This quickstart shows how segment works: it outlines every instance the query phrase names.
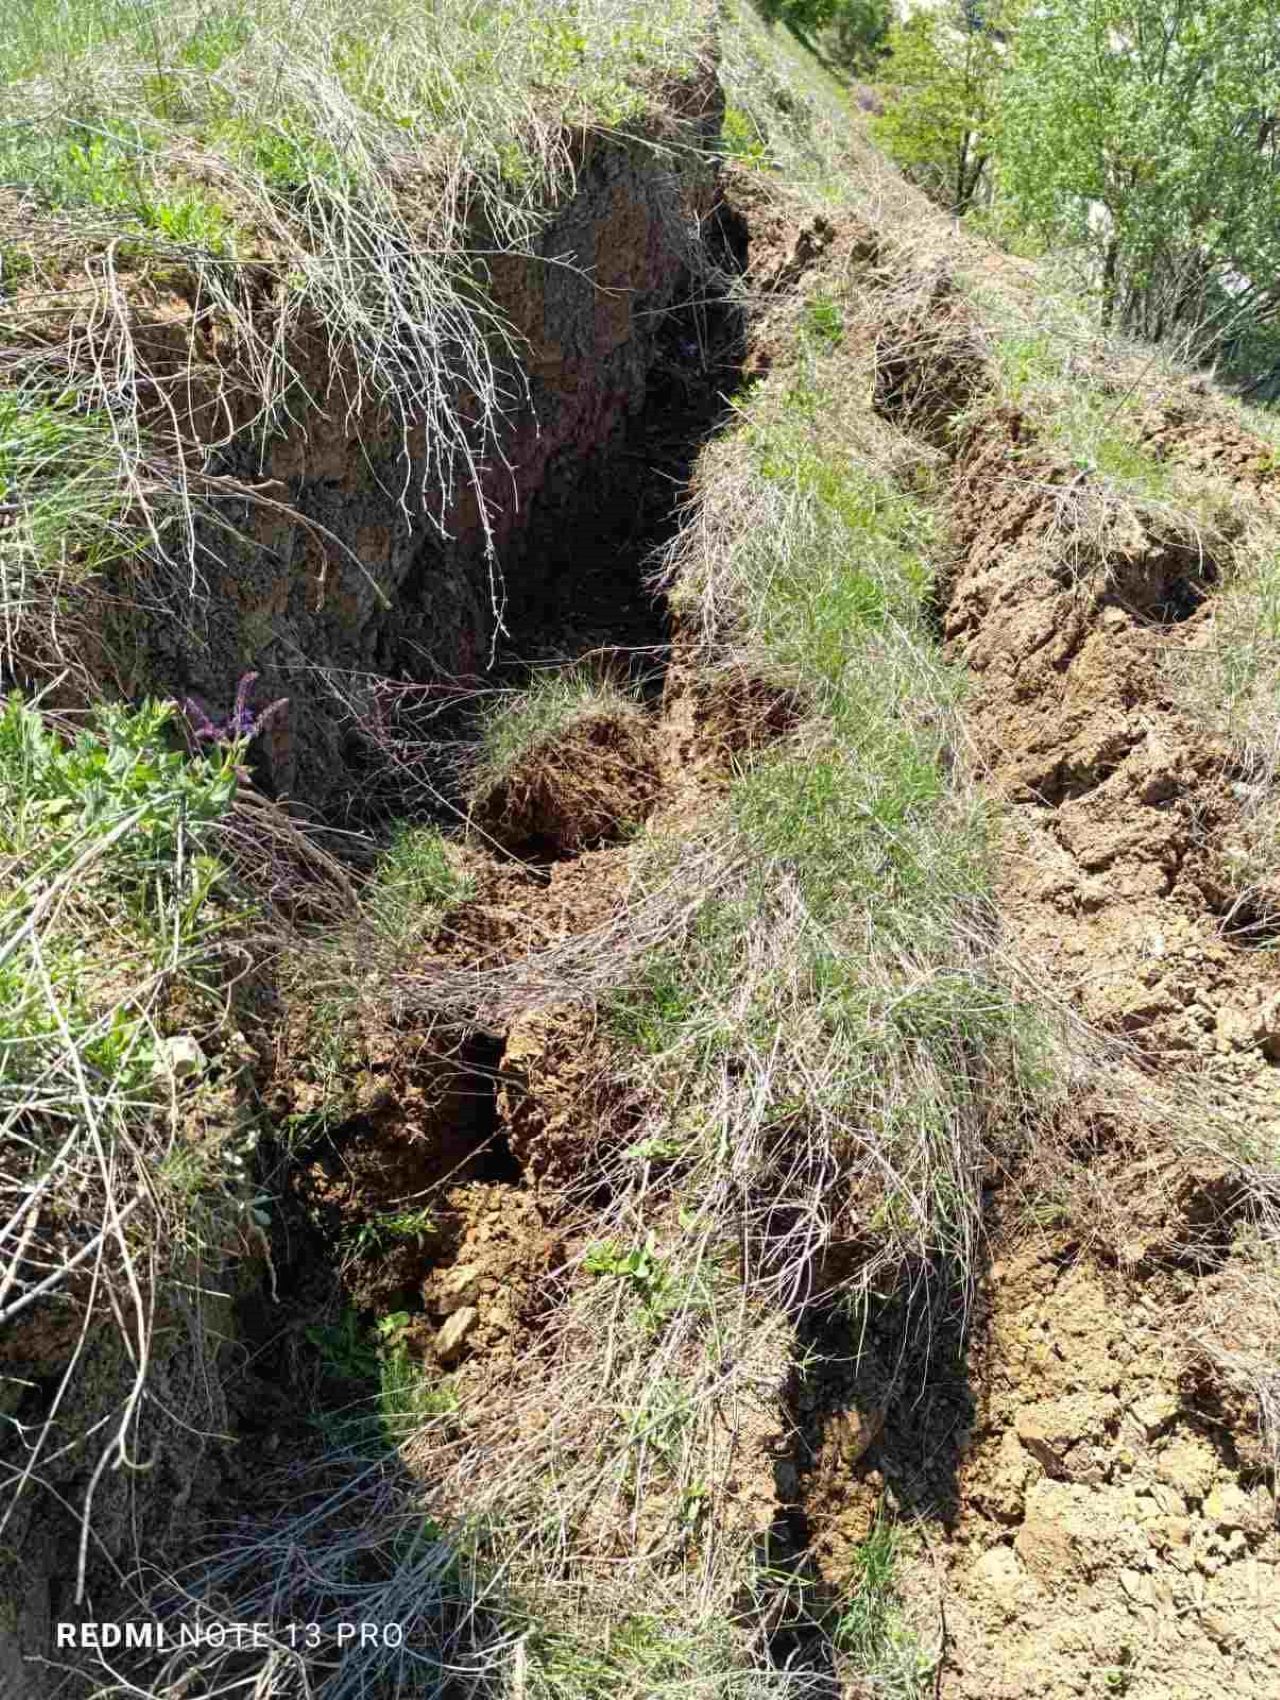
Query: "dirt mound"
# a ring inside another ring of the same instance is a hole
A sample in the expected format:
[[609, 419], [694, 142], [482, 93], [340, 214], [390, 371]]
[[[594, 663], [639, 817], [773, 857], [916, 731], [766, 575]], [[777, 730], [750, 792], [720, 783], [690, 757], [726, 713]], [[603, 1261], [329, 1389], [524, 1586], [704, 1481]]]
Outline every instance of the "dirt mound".
[[1168, 1342], [1193, 1290], [1193, 1277], [1160, 1275], [1138, 1292], [1076, 1256], [1060, 1236], [1037, 1235], [1003, 1257], [990, 1271], [989, 1328], [975, 1374], [986, 1399], [960, 1472], [961, 1517], [945, 1553], [948, 1572], [949, 1693], [983, 1699], [1034, 1700], [1103, 1692], [1182, 1697], [1272, 1693], [1280, 1655], [1280, 1548], [1271, 1493], [1240, 1469], [1230, 1434], [1188, 1401]]
[[416, 967], [425, 974], [433, 965], [457, 964], [481, 972], [502, 966], [536, 950], [607, 924], [623, 903], [629, 873], [625, 849], [608, 847], [551, 864], [547, 870], [532, 869], [518, 862], [478, 856], [472, 866], [477, 887], [473, 898], [450, 913], [430, 941], [429, 952]]
[[467, 1374], [484, 1376], [509, 1364], [515, 1356], [545, 1274], [563, 1259], [564, 1248], [547, 1213], [532, 1193], [518, 1183], [461, 1185], [446, 1192], [441, 1209], [442, 1228], [453, 1248], [449, 1259], [436, 1262], [421, 1281], [422, 1318], [413, 1324], [409, 1336], [424, 1361], [451, 1372], [470, 1365]]
[[620, 1112], [616, 1088], [610, 1090], [611, 1055], [598, 1030], [598, 1019], [591, 1007], [554, 1006], [534, 1010], [518, 1019], [510, 1031], [502, 1057], [498, 1109], [512, 1154], [527, 1175], [543, 1186], [561, 1187], [583, 1182], [590, 1176], [592, 1151], [601, 1138], [615, 1132]]
[[[948, 1694], [1014, 1700], [1114, 1691], [1161, 1699], [1272, 1691], [1280, 1646], [1280, 1550], [1257, 1431], [1258, 1401], [1223, 1373], [1221, 1355], [1190, 1346], [1205, 1331], [1208, 1289], [1240, 1293], [1241, 1185], [1229, 1162], [1189, 1150], [1187, 1136], [1143, 1100], [1136, 1071], [1125, 1089], [1072, 1105], [1075, 1180], [1056, 1199], [1029, 1179], [1022, 1208], [1007, 1204], [967, 1371], [983, 1402], [956, 1434], [891, 1415], [869, 1464], [900, 1489], [919, 1455], [954, 1456], [953, 1529], [934, 1557], [945, 1567]], [[957, 458], [954, 513], [958, 554], [943, 613], [946, 644], [972, 676], [967, 718], [988, 783], [1007, 810], [997, 894], [1012, 940], [1095, 1027], [1118, 1036], [1139, 1068], [1182, 1071], [1189, 1087], [1258, 1132], [1280, 1124], [1280, 967], [1223, 922], [1232, 907], [1231, 847], [1245, 827], [1230, 747], [1178, 699], [1170, 661], [1209, 640], [1219, 571], [1198, 536], [1056, 457], [1014, 409], [999, 409], [971, 431]], [[1250, 481], [1266, 470], [1260, 445], [1162, 414], [1164, 449]], [[932, 1566], [917, 1578], [921, 1601], [937, 1598]]]
[[506, 765], [500, 778], [480, 791], [472, 807], [472, 820], [499, 843], [517, 853], [536, 858], [564, 857], [617, 840], [645, 818], [654, 804], [658, 782], [652, 735], [642, 716], [600, 712], [578, 717], [551, 740], [535, 743]]
[[890, 299], [875, 342], [874, 407], [886, 418], [936, 444], [947, 443], [953, 423], [990, 384], [990, 368], [986, 343], [972, 309], [946, 271], [938, 270], [901, 290], [901, 299]]
[[797, 692], [744, 670], [734, 669], [696, 676], [688, 682], [692, 697], [692, 724], [699, 751], [714, 766], [728, 768], [736, 758], [754, 755], [794, 730], [803, 719], [803, 705]]
[[1044, 963], [1092, 1022], [1130, 1038], [1151, 1061], [1212, 1057], [1216, 1074], [1266, 1101], [1269, 1117], [1280, 1113], [1265, 1012], [1280, 989], [1280, 968], [1225, 936], [1221, 919], [1232, 903], [1231, 841], [1244, 827], [1227, 744], [1181, 705], [1170, 686], [1170, 655], [1205, 643], [1212, 615], [1213, 563], [1189, 554], [1134, 507], [1117, 514], [1083, 474], [1071, 472], [1035, 448], [1017, 414], [1004, 413], [973, 438], [959, 471], [957, 509], [962, 552], [945, 615], [945, 637], [973, 676], [969, 719], [989, 781], [1010, 808], [1010, 831], [1000, 873], [1003, 910], [1024, 947]]

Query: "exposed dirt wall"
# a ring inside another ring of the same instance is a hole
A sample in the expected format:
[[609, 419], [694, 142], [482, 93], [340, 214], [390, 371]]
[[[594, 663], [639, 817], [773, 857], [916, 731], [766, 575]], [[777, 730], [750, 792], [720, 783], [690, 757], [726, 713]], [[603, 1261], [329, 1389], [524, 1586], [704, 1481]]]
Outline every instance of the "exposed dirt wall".
[[[248, 502], [228, 514], [245, 533], [245, 544], [209, 537], [218, 564], [209, 572], [204, 614], [193, 633], [167, 621], [148, 627], [142, 644], [145, 668], [169, 691], [198, 694], [219, 714], [230, 708], [240, 676], [257, 671], [260, 703], [287, 696], [290, 705], [262, 737], [262, 757], [274, 786], [322, 805], [333, 800], [356, 749], [347, 714], [324, 675], [359, 693], [359, 678], [371, 674], [424, 678], [475, 674], [486, 666], [504, 585], [539, 569], [521, 542], [531, 528], [572, 525], [573, 495], [585, 471], [617, 447], [626, 420], [642, 406], [663, 315], [698, 263], [701, 229], [714, 203], [716, 172], [689, 142], [710, 141], [719, 124], [719, 90], [701, 83], [683, 92], [696, 122], [678, 150], [594, 137], [584, 141], [574, 195], [549, 222], [532, 257], [499, 254], [488, 261], [491, 297], [517, 334], [528, 388], [513, 371], [507, 385], [514, 402], [501, 441], [480, 469], [498, 567], [489, 564], [477, 490], [464, 476], [438, 527], [441, 493], [428, 474], [428, 443], [421, 427], [403, 445], [388, 420], [348, 412], [337, 391], [259, 455], [247, 449], [230, 458], [224, 470], [268, 486], [271, 497], [297, 513]], [[319, 361], [314, 387], [322, 396], [330, 376]]]

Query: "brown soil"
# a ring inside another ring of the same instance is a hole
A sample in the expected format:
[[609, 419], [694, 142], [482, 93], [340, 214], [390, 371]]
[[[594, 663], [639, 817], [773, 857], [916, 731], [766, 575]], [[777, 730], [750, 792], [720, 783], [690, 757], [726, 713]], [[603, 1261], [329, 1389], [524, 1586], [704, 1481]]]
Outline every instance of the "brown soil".
[[1222, 927], [1234, 896], [1229, 855], [1246, 827], [1226, 744], [1181, 706], [1168, 682], [1171, 656], [1203, 643], [1213, 616], [1213, 568], [1130, 511], [1079, 545], [1077, 526], [1097, 527], [1089, 485], [1029, 445], [1020, 419], [1000, 415], [970, 444], [958, 472], [957, 517], [962, 553], [945, 616], [945, 637], [974, 680], [968, 717], [989, 784], [1007, 807], [1008, 833], [1000, 880], [1001, 908], [1022, 949], [1043, 964], [1090, 1021], [1131, 1041], [1144, 1061], [1165, 1066], [1193, 1063], [1211, 1073], [1214, 1089], [1245, 1093], [1252, 1118], [1280, 1117], [1280, 1084], [1271, 1059], [1273, 1002], [1280, 993], [1280, 964]]
[[[998, 898], [1012, 944], [1083, 1017], [1127, 1048], [1115, 1089], [1076, 1093], [1049, 1176], [992, 1177], [991, 1260], [966, 1332], [957, 1317], [921, 1317], [904, 1350], [900, 1308], [796, 1396], [795, 1435], [780, 1437], [771, 1409], [736, 1437], [743, 1513], [762, 1534], [780, 1505], [800, 1505], [816, 1569], [832, 1593], [847, 1590], [856, 1552], [885, 1496], [920, 1530], [921, 1553], [903, 1584], [924, 1645], [940, 1647], [939, 1693], [969, 1700], [1034, 1700], [1122, 1692], [1147, 1700], [1274, 1694], [1280, 1659], [1280, 1542], [1255, 1400], [1203, 1346], [1207, 1318], [1219, 1317], [1216, 1346], [1242, 1344], [1245, 1263], [1239, 1237], [1248, 1214], [1233, 1170], [1170, 1126], [1143, 1079], [1179, 1080], [1257, 1129], [1280, 1127], [1280, 968], [1222, 924], [1232, 905], [1229, 848], [1243, 824], [1226, 747], [1181, 707], [1169, 687], [1169, 653], [1201, 643], [1213, 617], [1214, 565], [1138, 512], [1111, 514], [1085, 476], [1058, 463], [1007, 410], [971, 434], [955, 463], [956, 564], [941, 610], [947, 646], [970, 672], [969, 727], [991, 791], [1006, 809]], [[420, 1091], [373, 1097], [304, 1179], [315, 1207], [352, 1226], [411, 1200], [430, 1199], [435, 1231], [351, 1289], [367, 1305], [412, 1292], [414, 1350], [502, 1420], [517, 1365], [556, 1297], [603, 1141], [624, 1138], [635, 1109], [604, 1090], [605, 1056], [588, 1001], [531, 997], [484, 1058], [469, 1053], [460, 1084], [436, 1055], [398, 1077]], [[485, 971], [610, 922], [626, 902], [626, 851], [588, 847], [659, 806], [679, 819], [696, 814], [733, 760], [789, 730], [795, 706], [759, 680], [672, 670], [660, 731], [632, 738], [613, 721], [536, 759], [477, 812], [501, 843], [559, 858], [546, 873], [485, 858], [476, 899], [446, 918], [419, 971]], [[900, 296], [880, 338], [879, 406], [934, 440], [984, 386], [981, 339], [941, 275]], [[1185, 418], [1165, 408], [1148, 435], [1161, 452], [1212, 463], [1257, 490], [1271, 477], [1262, 447], [1209, 426], [1191, 401]], [[827, 253], [876, 258], [874, 239], [815, 220], [801, 229], [780, 219], [760, 251], [759, 287], [781, 291]]]
[[[1195, 1153], [1194, 1116], [1167, 1121], [1141, 1077], [1146, 1069], [1258, 1131], [1280, 1127], [1280, 965], [1223, 924], [1233, 905], [1229, 855], [1244, 826], [1228, 749], [1170, 690], [1170, 657], [1204, 642], [1213, 616], [1214, 564], [1138, 510], [1110, 511], [1086, 476], [1055, 461], [1012, 411], [990, 417], [962, 446], [955, 473], [957, 560], [943, 615], [947, 647], [970, 671], [969, 726], [989, 786], [1006, 810], [998, 896], [1011, 943], [1083, 1017], [1127, 1047], [1113, 1094], [1098, 1088], [1073, 1105], [1062, 1158], [1071, 1179], [1052, 1209], [1029, 1176], [1025, 1196], [1006, 1184], [966, 1366], [953, 1389], [848, 1405], [842, 1419], [857, 1438], [852, 1450], [820, 1445], [809, 1500], [820, 1548], [838, 1571], [886, 1485], [900, 1503], [943, 1520], [910, 1580], [917, 1613], [945, 1645], [941, 1693], [1010, 1700], [1122, 1692], [1150, 1700], [1275, 1693], [1280, 1657], [1280, 1547], [1255, 1402], [1193, 1345], [1215, 1305], [1220, 1320], [1247, 1299], [1242, 1193], [1225, 1160]], [[1165, 413], [1152, 441], [1258, 488], [1268, 478], [1265, 448], [1230, 430], [1218, 436], [1188, 401], [1189, 419]], [[833, 1455], [861, 1479], [861, 1492], [833, 1493]]]
[[569, 856], [616, 840], [644, 820], [652, 807], [657, 783], [651, 731], [643, 716], [597, 713], [578, 718], [550, 741], [533, 746], [504, 772], [502, 778], [475, 799], [471, 818], [498, 843], [519, 854], [547, 858]]
[[988, 1700], [1125, 1692], [1143, 1698], [1273, 1694], [1280, 1661], [1280, 1552], [1272, 1494], [1238, 1458], [1234, 1435], [1199, 1409], [1184, 1380], [1180, 1321], [1194, 1302], [1195, 1275], [1163, 1272], [1138, 1285], [1057, 1236], [1036, 1235], [1015, 1242], [989, 1270], [981, 1347], [970, 1369], [983, 1401], [960, 1476], [961, 1514], [943, 1553], [949, 1650], [945, 1693]]

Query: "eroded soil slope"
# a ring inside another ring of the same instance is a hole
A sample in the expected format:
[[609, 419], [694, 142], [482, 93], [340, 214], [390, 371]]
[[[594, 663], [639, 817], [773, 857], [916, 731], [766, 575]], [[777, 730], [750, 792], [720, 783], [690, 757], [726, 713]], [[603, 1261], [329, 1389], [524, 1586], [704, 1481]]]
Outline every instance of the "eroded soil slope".
[[[946, 1543], [946, 1691], [967, 1696], [1275, 1694], [1280, 1666], [1280, 1550], [1255, 1398], [1221, 1366], [1234, 1352], [1263, 1358], [1265, 1316], [1254, 1308], [1241, 1247], [1246, 1197], [1207, 1137], [1216, 1118], [1271, 1146], [1280, 1120], [1280, 971], [1265, 917], [1237, 898], [1248, 789], [1226, 743], [1187, 708], [1175, 684], [1179, 657], [1209, 640], [1219, 566], [1194, 540], [1112, 507], [1087, 475], [1054, 459], [1014, 411], [993, 412], [964, 446], [957, 465], [956, 522], [960, 559], [944, 613], [947, 645], [972, 674], [968, 723], [991, 790], [1007, 810], [998, 895], [1012, 942], [1089, 1023], [1128, 1047], [1114, 1080], [1084, 1090], [1062, 1135], [1072, 1180], [1057, 1197], [1014, 1182], [1003, 1187], [969, 1377], [978, 1392], [976, 1418], [959, 1457], [958, 1516]], [[1263, 446], [1204, 417], [1190, 427], [1173, 407], [1149, 426], [1158, 453], [1207, 460], [1269, 507], [1274, 499]]]

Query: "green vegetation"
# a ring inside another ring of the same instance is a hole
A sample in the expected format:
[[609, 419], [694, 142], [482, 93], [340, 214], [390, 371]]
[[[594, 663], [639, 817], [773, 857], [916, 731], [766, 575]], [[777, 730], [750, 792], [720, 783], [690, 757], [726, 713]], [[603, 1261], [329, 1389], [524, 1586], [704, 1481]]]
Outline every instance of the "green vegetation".
[[[143, 1119], [162, 1102], [165, 1087], [159, 1062], [165, 995], [181, 980], [198, 993], [210, 968], [225, 873], [209, 835], [235, 795], [237, 750], [232, 746], [216, 757], [190, 760], [165, 745], [171, 707], [150, 702], [135, 710], [103, 706], [90, 727], [68, 741], [35, 708], [13, 695], [0, 714], [0, 851], [8, 876], [0, 908], [0, 1018], [4, 1041], [3, 1089], [6, 1106], [12, 1113], [39, 1113], [55, 1132], [87, 1116], [96, 1123]], [[117, 978], [122, 953], [139, 977], [124, 987]]]
[[807, 193], [823, 202], [845, 202], [858, 198], [860, 169], [878, 177], [884, 166], [852, 125], [846, 84], [829, 61], [821, 62], [806, 44], [804, 32], [770, 23], [767, 7], [763, 17], [751, 0], [727, 0], [720, 40], [720, 80], [727, 98], [727, 114], [722, 136], [723, 151], [756, 167], [776, 172], [794, 192]]
[[505, 781], [520, 765], [539, 752], [554, 753], [557, 744], [574, 728], [596, 719], [611, 719], [634, 725], [642, 722], [642, 709], [634, 696], [620, 686], [584, 667], [540, 671], [528, 689], [497, 695], [482, 717], [470, 782], [472, 796], [479, 796]]
[[730, 1149], [741, 1139], [740, 1115], [765, 1147], [799, 1125], [829, 1153], [834, 1173], [875, 1169], [878, 1222], [902, 1256], [944, 1252], [966, 1266], [976, 1218], [975, 1165], [985, 1140], [985, 1067], [1032, 1084], [1038, 1064], [1016, 1008], [980, 956], [988, 836], [982, 811], [947, 770], [959, 681], [938, 662], [924, 620], [938, 530], [928, 502], [846, 446], [860, 428], [841, 407], [842, 356], [810, 346], [806, 356], [751, 397], [742, 433], [715, 451], [707, 501], [724, 503], [688, 533], [690, 552], [673, 592], [679, 607], [696, 606], [734, 658], [810, 703], [810, 720], [794, 741], [758, 758], [730, 787], [725, 862], [743, 870], [703, 907], [676, 960], [661, 957], [624, 1002], [624, 1021], [653, 1059], [645, 1076], [689, 1117], [693, 1105]]
[[1216, 0], [1190, 9], [1171, 0], [1090, 0], [1090, 4], [1030, 7], [1018, 30], [1002, 100], [1001, 179], [1018, 217], [1052, 243], [1079, 246], [1091, 257], [1105, 318], [1153, 340], [1175, 340], [1192, 352], [1229, 342], [1243, 324], [1269, 321], [1280, 306], [1276, 282], [1280, 267], [1280, 155], [1269, 114], [1274, 103], [1279, 12], [1274, 0]]
[[612, 1626], [606, 1645], [590, 1648], [580, 1639], [535, 1628], [528, 1641], [527, 1694], [540, 1700], [677, 1700], [689, 1694], [707, 1694], [732, 1700], [766, 1692], [732, 1671], [733, 1627], [723, 1619], [707, 1619], [676, 1631], [658, 1615], [637, 1610]]
[[782, 22], [816, 50], [827, 54], [846, 72], [863, 75], [872, 69], [886, 46], [893, 14], [892, 0], [762, 0], [761, 10], [771, 22]]
[[984, 192], [992, 153], [998, 86], [1004, 55], [1002, 31], [1011, 5], [983, 3], [980, 9], [963, 0], [946, 0], [945, 4], [915, 10], [890, 31], [883, 75], [890, 97], [886, 112], [873, 123], [873, 134], [923, 185], [957, 213], [967, 212]]
[[[219, 954], [248, 919], [220, 853], [219, 830], [235, 795], [240, 745], [192, 760], [171, 747], [171, 705], [103, 706], [76, 732], [13, 694], [0, 711], [0, 1118], [7, 1132], [6, 1180], [20, 1199], [5, 1252], [3, 1321], [19, 1353], [27, 1325], [66, 1327], [69, 1343], [45, 1367], [49, 1389], [19, 1388], [26, 1441], [10, 1479], [6, 1511], [65, 1457], [89, 1463], [86, 1524], [102, 1469], [137, 1445], [155, 1314], [185, 1285], [213, 1286], [228, 1246], [261, 1223], [244, 1171], [253, 1133], [236, 1114], [235, 1077], [239, 1069]], [[104, 1394], [88, 1434], [76, 1429], [97, 1340], [117, 1331], [119, 1386]]]
[[308, 1326], [305, 1337], [318, 1355], [323, 1377], [331, 1392], [315, 1421], [329, 1444], [337, 1449], [376, 1453], [393, 1449], [430, 1419], [447, 1415], [457, 1404], [447, 1380], [432, 1381], [414, 1359], [405, 1332], [411, 1320], [407, 1312], [389, 1312], [367, 1326], [350, 1306], [333, 1323]]
[[[246, 1185], [229, 976], [266, 957], [287, 1017], [295, 1146], [406, 1087], [394, 1135], [442, 1171], [455, 1161], [424, 1086], [438, 1062], [497, 1074], [498, 1132], [537, 1183], [520, 1193], [465, 1154], [423, 1205], [381, 1211], [337, 1237], [339, 1273], [353, 1282], [456, 1256], [452, 1343], [425, 1317], [343, 1310], [290, 1335], [314, 1390], [318, 1495], [300, 1494], [196, 1574], [190, 1590], [243, 1619], [404, 1621], [417, 1638], [405, 1665], [362, 1647], [297, 1673], [328, 1700], [381, 1691], [439, 1695], [462, 1672], [477, 1692], [558, 1699], [796, 1700], [830, 1686], [922, 1700], [937, 1667], [912, 1623], [912, 1536], [883, 1505], [838, 1596], [807, 1555], [777, 1552], [787, 1438], [851, 1313], [866, 1321], [859, 1353], [905, 1317], [914, 1374], [973, 1296], [985, 1186], [1023, 1155], [1031, 1119], [1063, 1101], [1057, 1046], [1005, 957], [992, 898], [994, 821], [966, 770], [962, 674], [938, 651], [935, 598], [949, 556], [942, 468], [964, 425], [1003, 402], [1082, 476], [1105, 570], [1111, 530], [1127, 517], [1207, 542], [1228, 579], [1193, 681], [1245, 753], [1238, 783], [1268, 792], [1279, 769], [1280, 555], [1213, 478], [1186, 479], [1144, 439], [1144, 395], [1132, 364], [1094, 360], [1104, 318], [1129, 321], [1204, 209], [1198, 166], [1147, 200], [1142, 137], [1126, 130], [1134, 215], [1107, 200], [1116, 255], [1098, 251], [1073, 167], [1100, 139], [1065, 111], [1062, 177], [1034, 209], [1005, 127], [1026, 101], [1028, 139], [1056, 108], [1046, 47], [1060, 11], [943, 7], [886, 31], [888, 7], [845, 0], [778, 0], [768, 22], [730, 12], [722, 153], [753, 169], [750, 196], [782, 165], [812, 204], [918, 196], [867, 162], [822, 66], [789, 76], [797, 36], [864, 70], [890, 42], [884, 139], [949, 206], [1077, 242], [1098, 271], [1101, 308], [994, 294], [983, 310], [995, 383], [938, 449], [874, 413], [876, 335], [909, 296], [889, 285], [891, 246], [851, 239], [771, 301], [768, 373], [735, 399], [732, 425], [708, 444], [664, 574], [679, 638], [670, 729], [694, 749], [687, 789], [648, 826], [615, 813], [617, 901], [589, 935], [547, 920], [547, 947], [527, 943], [571, 882], [507, 920], [478, 851], [424, 825], [398, 824], [338, 916], [255, 917], [228, 858], [248, 739], [204, 716], [183, 756], [171, 705], [99, 708], [76, 731], [43, 700], [8, 699], [0, 727], [0, 1113], [17, 1137], [21, 1183], [39, 1191], [4, 1320], [48, 1289], [70, 1313], [70, 1274], [92, 1263], [138, 1372], [107, 1427], [102, 1469], [136, 1452], [153, 1281], [197, 1292], [237, 1232], [269, 1259], [262, 1205]], [[204, 301], [247, 365], [184, 416], [176, 370], [139, 367], [127, 315], [102, 318], [102, 350], [80, 371], [0, 304], [22, 380], [0, 388], [0, 589], [7, 664], [36, 672], [74, 594], [107, 569], [198, 568], [195, 511], [209, 433], [174, 450], [206, 404], [278, 426], [298, 394], [289, 337], [318, 324], [339, 352], [333, 411], [379, 402], [426, 434], [441, 489], [486, 465], [517, 360], [487, 305], [473, 239], [500, 253], [526, 249], [578, 163], [570, 133], [643, 128], [664, 81], [691, 69], [706, 21], [695, 7], [664, 18], [619, 0], [481, 6], [379, 0], [355, 22], [329, 0], [149, 10], [131, 0], [39, 1], [2, 40], [1, 160], [27, 221], [72, 255], [98, 312], [113, 268]], [[488, 795], [612, 727], [620, 794], [636, 802], [651, 718], [637, 693], [582, 666], [541, 671], [527, 691], [494, 693], [463, 780], [481, 828]], [[1087, 15], [1100, 76], [1129, 70], [1117, 5]], [[438, 957], [423, 945], [482, 892], [474, 954]], [[1280, 857], [1280, 824], [1260, 806], [1244, 879], [1256, 886]], [[227, 1666], [166, 1670], [157, 1696], [219, 1688]], [[1258, 93], [1248, 53], [1239, 88], [1219, 85], [1211, 117]], [[384, 1036], [413, 1050], [411, 1066], [361, 1067]], [[67, 1440], [50, 1415], [27, 1474]], [[1067, 1208], [1049, 1195], [1024, 1207], [1043, 1227]], [[448, 1377], [423, 1368], [429, 1340], [457, 1364]], [[523, 906], [538, 873], [513, 872]]]
[[928, 1691], [935, 1664], [904, 1622], [896, 1596], [895, 1569], [899, 1546], [899, 1533], [881, 1509], [867, 1536], [858, 1546], [851, 1586], [835, 1632], [836, 1645], [848, 1658], [861, 1679], [874, 1686], [874, 1691], [902, 1700], [918, 1700]]
[[436, 828], [401, 825], [396, 828], [390, 846], [381, 854], [365, 896], [365, 908], [377, 932], [395, 948], [402, 951], [434, 930], [450, 907], [467, 900], [475, 893], [474, 879], [458, 866], [457, 852]]
[[36, 659], [55, 616], [69, 613], [69, 589], [138, 548], [138, 535], [127, 525], [128, 497], [109, 415], [86, 408], [75, 390], [0, 389], [0, 664], [19, 667]]
[[[310, 385], [303, 348], [318, 329], [327, 339], [336, 399], [353, 414], [381, 408], [408, 434], [420, 430], [428, 462], [403, 501], [444, 515], [459, 478], [474, 483], [504, 413], [523, 398], [520, 357], [486, 294], [483, 252], [527, 252], [574, 175], [574, 133], [611, 129], [640, 133], [665, 103], [659, 90], [697, 70], [707, 19], [695, 0], [655, 16], [632, 0], [556, 0], [519, 8], [381, 0], [354, 21], [335, 0], [245, 0], [155, 8], [134, 0], [5, 0], [0, 6], [0, 181], [12, 191], [0, 212], [0, 253], [40, 253], [44, 289], [13, 294], [14, 266], [0, 273], [0, 334], [22, 357], [8, 361], [0, 396], [0, 457], [17, 521], [0, 525], [0, 661], [29, 678], [56, 671], [51, 632], [66, 624], [66, 573], [83, 582], [121, 552], [137, 554], [151, 603], [197, 624], [203, 585], [197, 533], [213, 457], [231, 429], [264, 436], [284, 424]], [[188, 348], [143, 332], [145, 317], [117, 310], [130, 290], [140, 303], [177, 298], [196, 305]], [[48, 338], [54, 318], [79, 330]]]
[[350, 1236], [351, 1251], [358, 1257], [374, 1257], [397, 1243], [412, 1244], [420, 1248], [438, 1232], [438, 1223], [430, 1210], [422, 1208], [416, 1210], [389, 1212], [368, 1219], [360, 1224]]
[[883, 79], [889, 106], [874, 131], [914, 177], [955, 211], [980, 209], [983, 221], [1003, 237], [1073, 254], [1087, 272], [1102, 321], [1172, 347], [1182, 357], [1223, 360], [1243, 382], [1268, 383], [1278, 356], [1280, 165], [1272, 112], [1280, 15], [1274, 0], [1219, 0], [1192, 8], [1171, 0], [1106, 0], [974, 6], [957, 2], [918, 11], [892, 31]]

